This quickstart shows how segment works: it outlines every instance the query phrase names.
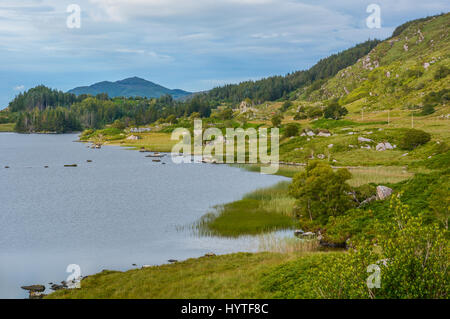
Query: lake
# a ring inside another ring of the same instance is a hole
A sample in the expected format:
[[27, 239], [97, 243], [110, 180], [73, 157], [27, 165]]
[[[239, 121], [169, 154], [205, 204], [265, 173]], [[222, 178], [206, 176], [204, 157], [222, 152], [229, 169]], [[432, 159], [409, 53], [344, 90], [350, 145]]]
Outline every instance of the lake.
[[[106, 269], [121, 270], [133, 269], [132, 263], [140, 266], [167, 263], [168, 259], [182, 260], [193, 257], [199, 257], [209, 252], [220, 254], [242, 251], [255, 251], [257, 247], [257, 237], [243, 237], [236, 239], [197, 236], [189, 227], [215, 205], [240, 199], [247, 192], [277, 183], [285, 178], [248, 172], [225, 165], [195, 164], [174, 164], [169, 157], [164, 159], [165, 164], [153, 162], [142, 153], [115, 146], [107, 146], [99, 150], [87, 149], [86, 144], [73, 142], [79, 138], [76, 134], [54, 135], [24, 135], [0, 132], [0, 298], [25, 298], [29, 295], [19, 286], [35, 284], [43, 284], [47, 286], [45, 293], [50, 293], [48, 282], [59, 283], [70, 275], [65, 271], [69, 264], [79, 264], [83, 277]], [[64, 164], [79, 164], [76, 168], [65, 168]]]

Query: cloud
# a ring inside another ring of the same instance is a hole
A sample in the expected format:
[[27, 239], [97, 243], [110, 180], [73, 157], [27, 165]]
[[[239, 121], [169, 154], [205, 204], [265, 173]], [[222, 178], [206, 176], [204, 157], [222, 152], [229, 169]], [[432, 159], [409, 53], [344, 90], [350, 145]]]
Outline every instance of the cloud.
[[[28, 87], [35, 83], [64, 83], [68, 86], [91, 83], [93, 79], [102, 80], [139, 75], [172, 87], [188, 86], [189, 90], [208, 90], [217, 83], [224, 83], [285, 73], [309, 67], [317, 60], [371, 38], [385, 38], [400, 24], [411, 19], [449, 11], [448, 0], [378, 0], [373, 2], [381, 5], [382, 29], [368, 29], [364, 23], [367, 17], [366, 6], [373, 1], [347, 0], [100, 0], [75, 0], [70, 2], [54, 0], [2, 0], [0, 8], [0, 88], [11, 88], [24, 77], [31, 79], [24, 84]], [[81, 8], [81, 29], [68, 29], [66, 25], [67, 14], [66, 9], [69, 3], [77, 3]]]
[[16, 91], [21, 91], [25, 89], [25, 86], [23, 85], [17, 85], [19, 86], [15, 86], [13, 89]]

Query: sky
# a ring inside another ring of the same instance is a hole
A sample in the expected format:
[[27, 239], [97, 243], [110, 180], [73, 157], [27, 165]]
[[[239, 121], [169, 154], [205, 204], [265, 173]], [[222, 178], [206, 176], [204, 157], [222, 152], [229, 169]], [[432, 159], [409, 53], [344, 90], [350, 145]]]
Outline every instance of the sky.
[[[121, 0], [0, 0], [0, 109], [5, 107], [18, 93], [40, 84], [65, 91], [78, 86], [89, 85], [103, 80], [114, 81], [134, 76], [141, 77], [172, 89], [178, 88], [190, 91], [201, 91], [225, 84], [283, 74], [309, 68], [322, 58], [351, 47], [370, 38], [385, 39], [391, 35], [396, 26], [410, 20], [449, 11], [450, 4], [449, 0], [338, 0]], [[381, 28], [369, 28], [365, 20], [372, 14], [366, 10], [370, 4], [376, 4], [380, 7]], [[80, 28], [69, 28], [67, 22], [72, 12], [66, 12], [71, 4], [77, 4], [81, 10]]]

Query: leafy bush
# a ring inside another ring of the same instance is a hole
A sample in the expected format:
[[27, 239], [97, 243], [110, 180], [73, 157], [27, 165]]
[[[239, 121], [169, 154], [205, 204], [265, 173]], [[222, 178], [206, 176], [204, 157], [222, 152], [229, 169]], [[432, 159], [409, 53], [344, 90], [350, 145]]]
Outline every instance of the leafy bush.
[[400, 141], [399, 146], [401, 148], [407, 150], [413, 150], [419, 146], [423, 145], [427, 143], [431, 140], [431, 135], [428, 133], [421, 130], [413, 129], [408, 129], [403, 135]]
[[284, 136], [286, 137], [290, 137], [297, 136], [299, 131], [300, 126], [298, 124], [294, 123], [290, 123], [286, 125], [284, 132]]
[[[344, 254], [333, 264], [326, 264], [325, 269], [314, 278], [317, 289], [322, 298], [446, 298], [449, 290], [448, 259], [448, 243], [445, 239], [446, 231], [435, 224], [426, 224], [421, 216], [415, 217], [396, 197], [391, 208], [395, 217], [386, 225], [379, 226], [383, 233], [378, 239], [378, 248], [369, 242], [365, 242], [348, 254]], [[378, 265], [380, 272], [380, 288], [368, 288], [368, 265]]]
[[279, 127], [281, 125], [283, 118], [281, 115], [277, 114], [278, 115], [274, 115], [271, 120], [273, 126], [275, 127]]
[[434, 79], [437, 80], [443, 79], [443, 78], [447, 77], [450, 73], [450, 69], [448, 67], [444, 66], [440, 66], [436, 71], [434, 75]]
[[125, 123], [122, 121], [118, 119], [119, 120], [115, 120], [113, 124], [111, 125], [112, 127], [120, 130], [124, 130], [126, 127]]
[[337, 100], [334, 100], [325, 108], [324, 113], [324, 117], [328, 119], [333, 119], [337, 120], [349, 113], [348, 112], [348, 110], [344, 107], [340, 106]]
[[315, 220], [325, 224], [330, 216], [337, 216], [343, 213], [354, 205], [352, 200], [348, 193], [351, 187], [345, 182], [351, 178], [351, 173], [346, 169], [333, 170], [330, 165], [316, 161], [309, 164], [304, 172], [299, 173], [294, 176], [293, 181], [289, 188], [290, 195], [297, 199], [298, 208], [308, 216], [304, 216], [312, 221]]
[[430, 104], [425, 104], [427, 105], [424, 105], [421, 113], [419, 114], [424, 115], [429, 115], [434, 113], [435, 111], [435, 110], [434, 106]]
[[293, 119], [296, 121], [302, 120], [303, 119], [307, 119], [307, 115], [304, 113], [298, 112], [300, 113], [296, 113]]

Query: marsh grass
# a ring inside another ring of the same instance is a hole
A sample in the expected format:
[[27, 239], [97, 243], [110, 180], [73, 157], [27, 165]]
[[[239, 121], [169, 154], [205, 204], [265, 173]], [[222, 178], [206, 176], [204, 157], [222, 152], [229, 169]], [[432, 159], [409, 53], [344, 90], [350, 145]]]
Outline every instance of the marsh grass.
[[280, 237], [275, 234], [265, 234], [258, 237], [258, 251], [261, 252], [291, 253], [306, 252], [312, 252], [319, 251], [320, 247], [318, 240], [314, 239], [312, 240], [302, 239], [294, 237]]
[[265, 233], [277, 230], [291, 229], [295, 226], [296, 222], [293, 215], [293, 209], [295, 200], [287, 194], [289, 182], [281, 182], [271, 187], [259, 189], [244, 196], [241, 200], [226, 204], [214, 207], [214, 211], [209, 213], [204, 216], [194, 225], [201, 235], [212, 235], [228, 237], [236, 237], [244, 235], [253, 235]]

